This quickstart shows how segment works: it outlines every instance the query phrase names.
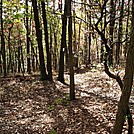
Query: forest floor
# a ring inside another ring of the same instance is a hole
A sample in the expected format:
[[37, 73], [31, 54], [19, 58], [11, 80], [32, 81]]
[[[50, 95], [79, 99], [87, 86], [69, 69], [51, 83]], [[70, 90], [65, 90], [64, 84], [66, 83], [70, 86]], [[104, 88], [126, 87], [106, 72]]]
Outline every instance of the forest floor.
[[[53, 82], [43, 81], [39, 81], [39, 76], [25, 76], [25, 80], [22, 76], [17, 76], [2, 78], [0, 78], [0, 134], [110, 134], [112, 128], [114, 123], [117, 110], [117, 105], [121, 92], [119, 87], [115, 80], [112, 79], [107, 76], [102, 69], [98, 70], [94, 69], [86, 70], [84, 71], [80, 70], [79, 73], [75, 74], [76, 94], [76, 100], [69, 102], [69, 87], [55, 80]], [[132, 114], [134, 120], [134, 89], [130, 99], [130, 105]], [[125, 134], [127, 130], [127, 123], [125, 122], [123, 134]], [[69, 77], [66, 73], [65, 77], [68, 84], [69, 82]], [[122, 75], [124, 71], [120, 72], [121, 76]]]

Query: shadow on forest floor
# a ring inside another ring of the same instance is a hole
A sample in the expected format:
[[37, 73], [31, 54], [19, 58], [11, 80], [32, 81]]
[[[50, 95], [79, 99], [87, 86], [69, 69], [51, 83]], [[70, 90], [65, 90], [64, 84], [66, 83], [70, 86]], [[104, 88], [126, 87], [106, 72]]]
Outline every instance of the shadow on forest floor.
[[[69, 100], [69, 86], [64, 85], [57, 81], [51, 82], [43, 81], [39, 81], [39, 76], [33, 76], [21, 77], [22, 76], [16, 77], [0, 78], [0, 134], [54, 134], [71, 134], [109, 134], [113, 126], [114, 121], [117, 107], [117, 103], [119, 99], [120, 94], [120, 90], [116, 82], [105, 75], [105, 73], [98, 71], [94, 72], [87, 72], [75, 75], [76, 91], [76, 97], [77, 99], [71, 102]], [[66, 75], [66, 81], [68, 82], [69, 75]], [[130, 108], [134, 110], [134, 105], [132, 104]], [[127, 123], [124, 127], [124, 132], [126, 129]], [[133, 115], [134, 118], [134, 111], [132, 111]], [[130, 101], [133, 101], [132, 97]], [[134, 91], [132, 96], [134, 96]]]

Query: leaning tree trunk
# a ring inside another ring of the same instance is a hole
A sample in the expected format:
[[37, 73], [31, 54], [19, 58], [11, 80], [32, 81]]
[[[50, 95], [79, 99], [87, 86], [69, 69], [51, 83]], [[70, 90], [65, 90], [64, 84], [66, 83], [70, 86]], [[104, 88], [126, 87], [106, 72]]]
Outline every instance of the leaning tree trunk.
[[[130, 46], [127, 54], [126, 65], [125, 71], [124, 82], [122, 92], [119, 103], [118, 104], [118, 109], [116, 117], [115, 126], [114, 124], [113, 134], [121, 134], [122, 132], [123, 127], [125, 118], [128, 108], [130, 95], [131, 95], [132, 86], [133, 82], [134, 66], [134, 0], [133, 0], [132, 7], [132, 22], [130, 42]], [[131, 131], [133, 131], [131, 127], [128, 133], [130, 134], [134, 133]], [[131, 115], [126, 115], [129, 116]]]
[[[109, 0], [106, 0], [103, 5], [101, 11], [101, 17], [100, 17], [95, 25], [95, 29], [98, 33], [100, 35], [105, 47], [106, 51], [104, 59], [104, 63], [105, 73], [110, 77], [114, 79], [116, 79], [116, 80], [118, 83], [122, 91], [123, 96], [125, 92], [125, 98], [123, 99], [124, 95], [121, 100], [121, 105], [119, 102], [119, 108], [120, 110], [119, 111], [117, 115], [118, 118], [117, 119], [115, 125], [116, 123], [113, 134], [121, 134], [121, 133], [123, 126], [122, 126], [124, 123], [124, 117], [127, 116], [128, 124], [128, 133], [131, 134], [132, 134], [133, 124], [132, 116], [130, 111], [128, 103], [131, 91], [130, 92], [131, 88], [132, 85], [131, 84], [129, 85], [127, 80], [130, 80], [131, 79], [131, 75], [130, 74], [130, 78], [125, 77], [124, 85], [123, 83], [120, 77], [120, 76], [112, 74], [109, 70], [107, 63], [107, 60], [109, 56], [110, 48], [107, 43], [107, 39], [108, 40], [103, 33], [99, 30], [98, 25], [102, 20], [103, 16], [103, 12], [105, 5], [108, 1]], [[134, 42], [134, 38], [133, 39], [132, 37], [134, 37], [133, 33], [134, 34], [132, 30], [133, 35], [132, 33], [131, 37], [132, 36], [131, 42], [131, 46], [129, 51], [133, 51], [129, 53], [128, 52], [128, 57], [129, 57], [127, 61], [127, 66], [130, 65], [131, 67], [129, 68], [130, 70], [126, 67], [126, 74], [128, 74], [128, 77], [131, 69], [131, 73], [133, 73], [134, 71], [134, 65], [132, 67], [132, 64], [134, 64], [134, 55], [134, 50], [130, 49], [134, 47], [134, 45], [132, 43]], [[132, 56], [130, 60], [129, 58], [130, 58], [131, 53], [132, 55], [133, 53], [133, 58]], [[122, 120], [120, 123], [120, 116], [122, 116], [121, 120]], [[133, 18], [133, 22], [132, 26], [134, 27], [133, 24], [134, 24], [134, 20]], [[128, 87], [128, 91], [126, 90]], [[120, 109], [120, 108], [124, 108], [122, 109]], [[133, 17], [134, 19], [134, 14]], [[123, 107], [122, 106], [123, 104]]]

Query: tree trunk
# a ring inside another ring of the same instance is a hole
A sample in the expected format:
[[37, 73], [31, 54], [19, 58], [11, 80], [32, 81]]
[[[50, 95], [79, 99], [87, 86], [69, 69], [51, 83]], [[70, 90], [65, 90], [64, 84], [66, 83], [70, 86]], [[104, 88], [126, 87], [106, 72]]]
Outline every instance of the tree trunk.
[[80, 20], [78, 32], [78, 68], [81, 64], [79, 61], [80, 57], [79, 59], [81, 53], [80, 49], [81, 37], [81, 31], [82, 21]]
[[2, 60], [1, 51], [0, 54], [0, 75], [2, 75]]
[[[101, 49], [100, 58], [100, 62], [103, 63], [104, 61], [104, 56], [105, 58], [104, 53], [104, 43], [102, 38], [101, 45]], [[107, 8], [106, 10], [107, 6], [106, 4], [104, 7], [104, 32], [103, 33], [105, 37], [106, 32], [106, 28], [105, 27], [107, 20], [106, 21], [107, 17], [106, 19]], [[101, 24], [101, 29], [103, 29], [102, 22]]]
[[36, 46], [35, 50], [36, 49], [35, 57], [36, 61], [36, 70], [39, 70], [39, 66], [38, 55], [38, 50]]
[[46, 15], [45, 2], [43, 1], [41, 1], [42, 9], [42, 15], [44, 27], [45, 39], [46, 46], [47, 60], [47, 65], [48, 79], [49, 80], [51, 81], [52, 79], [52, 71], [51, 56], [50, 49], [48, 37], [48, 29], [47, 24], [48, 26], [47, 21]]
[[32, 68], [34, 73], [36, 71], [35, 62], [35, 54], [36, 56], [34, 46], [31, 40], [31, 47], [32, 59]]
[[125, 34], [126, 40], [124, 48], [124, 56], [126, 60], [128, 47], [129, 42], [128, 44], [129, 40], [128, 41], [129, 33], [128, 31], [129, 29], [129, 25], [130, 13], [130, 0], [128, 0], [128, 4], [126, 5], [128, 5], [127, 12], [128, 13], [127, 16], [126, 29]]
[[21, 47], [19, 43], [18, 50], [18, 73], [22, 72], [21, 71], [21, 58], [20, 60], [21, 52]]
[[113, 65], [113, 45], [114, 47], [113, 42], [113, 34], [114, 30], [115, 18], [115, 11], [116, 5], [114, 1], [112, 0], [110, 2], [110, 22], [109, 31], [110, 37], [109, 41], [110, 39], [109, 43], [111, 50], [110, 48], [109, 61], [109, 65]]
[[116, 46], [116, 64], [119, 65], [120, 61], [120, 49], [122, 42], [121, 44], [122, 40], [122, 36], [123, 32], [122, 34], [123, 30], [122, 32], [123, 27], [122, 29], [123, 25], [123, 21], [124, 7], [124, 0], [122, 0], [121, 5], [120, 16], [119, 20], [119, 24], [118, 37], [118, 42]]
[[72, 22], [71, 7], [71, 2], [72, 1], [68, 0], [68, 9], [69, 9], [68, 13], [69, 19], [68, 28], [68, 32], [69, 46], [69, 63], [70, 77], [70, 100], [74, 100], [75, 98], [75, 92], [74, 77], [73, 63], [73, 59], [72, 44]]
[[[57, 37], [58, 32], [57, 31], [57, 27], [53, 27], [54, 31], [53, 34], [54, 42], [53, 55], [53, 67], [55, 71], [57, 71], [57, 67], [58, 63], [57, 65], [58, 60], [57, 62], [58, 54], [57, 56], [58, 52], [58, 48]], [[53, 12], [55, 12], [55, 0], [53, 0]], [[56, 23], [57, 25], [57, 22]]]
[[57, 38], [56, 31], [54, 31], [54, 47], [53, 60], [53, 65], [55, 70], [57, 70], [57, 58], [58, 54], [57, 56], [58, 51], [56, 50], [58, 50], [57, 45]]
[[3, 61], [3, 65], [4, 75], [5, 77], [7, 75], [6, 64], [6, 56], [5, 43], [4, 35], [3, 26], [3, 16], [2, 18], [3, 12], [2, 13], [3, 8], [2, 10], [3, 1], [1, 0], [0, 4], [1, 10], [0, 8], [0, 12], [1, 26], [1, 48]]
[[26, 0], [26, 36], [27, 50], [27, 71], [30, 75], [31, 71], [30, 58], [30, 36], [29, 38], [30, 34], [29, 27], [29, 23], [28, 10], [28, 0]]
[[20, 50], [21, 48], [21, 58], [22, 68], [22, 72], [24, 75], [25, 71], [25, 67], [24, 60], [23, 51], [22, 44]]
[[11, 23], [11, 27], [8, 28], [8, 49], [9, 59], [7, 69], [7, 74], [10, 70], [11, 69], [12, 74], [13, 72], [13, 67], [12, 60], [12, 56], [11, 51], [12, 53], [11, 49], [10, 40], [11, 35], [11, 31], [13, 27], [13, 23]]
[[67, 12], [67, 8], [68, 4], [67, 6], [67, 0], [65, 0], [64, 13], [62, 16], [62, 32], [61, 43], [60, 54], [59, 67], [58, 80], [63, 83], [65, 83], [64, 78], [64, 57], [66, 46], [66, 33], [67, 19], [67, 15], [66, 17]]
[[42, 31], [40, 26], [38, 13], [37, 4], [37, 0], [32, 0], [32, 4], [34, 13], [35, 26], [37, 39], [38, 45], [39, 54], [40, 68], [40, 79], [43, 80], [47, 80], [48, 78], [46, 71], [44, 59], [43, 47], [42, 40]]
[[[119, 103], [118, 104], [118, 109], [116, 117], [115, 126], [114, 124], [113, 134], [121, 134], [122, 132], [123, 127], [126, 114], [127, 114], [128, 104], [129, 106], [129, 100], [131, 93], [133, 82], [134, 66], [134, 0], [133, 0], [132, 7], [132, 25], [131, 29], [130, 46], [127, 54], [126, 65], [125, 71], [124, 82], [122, 92]], [[129, 134], [130, 134], [134, 133], [132, 131], [134, 130], [129, 130]], [[130, 116], [130, 115], [126, 115], [128, 116]]]

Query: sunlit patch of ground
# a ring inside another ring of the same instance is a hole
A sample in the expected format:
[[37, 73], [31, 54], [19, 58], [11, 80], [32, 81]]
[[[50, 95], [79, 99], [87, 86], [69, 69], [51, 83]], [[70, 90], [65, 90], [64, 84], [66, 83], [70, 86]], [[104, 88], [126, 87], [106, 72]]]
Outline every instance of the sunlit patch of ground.
[[[0, 134], [36, 134], [57, 134], [75, 134], [109, 134], [112, 129], [115, 118], [117, 108], [117, 104], [121, 93], [118, 85], [115, 80], [110, 79], [104, 72], [100, 71], [93, 71], [95, 70], [79, 74], [75, 74], [76, 94], [76, 100], [69, 102], [69, 87], [55, 80], [54, 82], [41, 82], [38, 77], [34, 77], [30, 76], [23, 79], [21, 77], [1, 78], [0, 81]], [[134, 102], [133, 98], [134, 96], [134, 91], [132, 91], [131, 101], [131, 109], [134, 119]], [[66, 82], [69, 82], [69, 77], [70, 76], [66, 75]], [[126, 129], [122, 130], [126, 132]], [[123, 127], [126, 128], [126, 126]], [[125, 132], [122, 133], [125, 134]]]

